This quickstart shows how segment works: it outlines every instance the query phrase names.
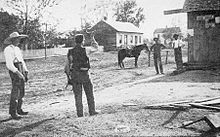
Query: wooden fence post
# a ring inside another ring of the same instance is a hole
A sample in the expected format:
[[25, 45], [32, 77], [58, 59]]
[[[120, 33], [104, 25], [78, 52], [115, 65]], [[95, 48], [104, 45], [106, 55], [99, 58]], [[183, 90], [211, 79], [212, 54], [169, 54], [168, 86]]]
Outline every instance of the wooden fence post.
[[165, 64], [169, 63], [168, 62], [168, 52], [170, 51], [166, 51], [166, 57]]

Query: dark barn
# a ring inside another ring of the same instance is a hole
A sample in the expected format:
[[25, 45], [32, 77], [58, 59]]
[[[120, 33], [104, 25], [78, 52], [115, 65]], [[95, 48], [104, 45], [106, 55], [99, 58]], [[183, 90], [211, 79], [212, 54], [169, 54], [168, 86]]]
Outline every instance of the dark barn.
[[218, 0], [185, 0], [184, 4], [183, 9], [178, 9], [174, 10], [164, 11], [164, 14], [167, 15], [178, 13], [187, 13], [188, 22], [187, 27], [190, 33], [190, 35], [188, 35], [189, 40], [188, 43], [188, 63], [190, 66], [201, 67], [213, 66], [220, 65], [220, 1]]

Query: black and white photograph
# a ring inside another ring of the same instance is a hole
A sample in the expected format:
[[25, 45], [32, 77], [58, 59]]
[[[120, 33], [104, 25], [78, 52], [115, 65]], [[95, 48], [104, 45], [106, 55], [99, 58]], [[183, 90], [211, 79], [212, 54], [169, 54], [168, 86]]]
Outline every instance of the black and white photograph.
[[220, 0], [0, 0], [0, 137], [220, 137]]

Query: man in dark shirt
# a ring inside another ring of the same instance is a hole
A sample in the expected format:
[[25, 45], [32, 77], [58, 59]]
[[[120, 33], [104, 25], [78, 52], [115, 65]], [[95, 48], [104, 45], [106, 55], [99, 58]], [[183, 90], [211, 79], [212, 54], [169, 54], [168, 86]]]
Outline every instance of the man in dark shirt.
[[83, 86], [87, 99], [87, 101], [89, 109], [89, 113], [90, 115], [94, 115], [98, 114], [95, 110], [95, 104], [93, 92], [93, 86], [89, 77], [89, 73], [88, 72], [90, 68], [90, 65], [89, 58], [87, 57], [85, 48], [81, 47], [83, 46], [84, 36], [81, 34], [79, 34], [75, 36], [75, 41], [76, 45], [73, 49], [69, 50], [68, 55], [67, 54], [70, 64], [71, 81], [75, 98], [75, 102], [77, 114], [78, 117], [83, 117], [83, 113], [82, 94], [82, 88]]
[[153, 44], [153, 45], [150, 49], [151, 52], [153, 50], [154, 51], [153, 55], [154, 59], [154, 64], [156, 72], [156, 74], [159, 74], [158, 66], [159, 64], [160, 72], [161, 74], [165, 74], [163, 73], [163, 69], [161, 59], [161, 48], [166, 48], [164, 45], [159, 43], [159, 39], [158, 38], [154, 38], [155, 44]]

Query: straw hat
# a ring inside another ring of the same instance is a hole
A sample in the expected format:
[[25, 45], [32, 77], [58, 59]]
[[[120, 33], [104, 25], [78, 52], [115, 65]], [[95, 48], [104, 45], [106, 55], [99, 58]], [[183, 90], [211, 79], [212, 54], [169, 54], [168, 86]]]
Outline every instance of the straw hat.
[[12, 39], [18, 38], [22, 39], [20, 38], [26, 38], [29, 36], [22, 34], [17, 33], [19, 32], [14, 32], [10, 34], [9, 37], [4, 40], [4, 44], [6, 44], [7, 45], [12, 43]]

